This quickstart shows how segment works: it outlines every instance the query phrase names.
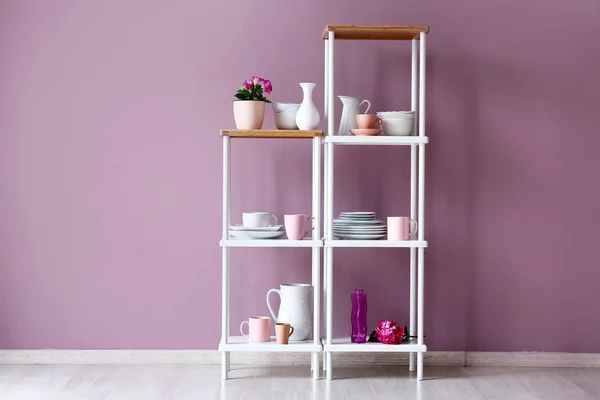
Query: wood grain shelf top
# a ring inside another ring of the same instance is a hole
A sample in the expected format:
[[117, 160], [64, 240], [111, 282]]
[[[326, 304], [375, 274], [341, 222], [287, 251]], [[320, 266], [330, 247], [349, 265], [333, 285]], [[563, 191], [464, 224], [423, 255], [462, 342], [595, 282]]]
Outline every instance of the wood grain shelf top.
[[429, 26], [407, 26], [363, 25], [327, 25], [321, 39], [328, 39], [328, 32], [334, 32], [336, 40], [340, 39], [353, 40], [407, 40], [418, 39], [421, 32], [429, 33]]
[[310, 139], [323, 136], [323, 131], [317, 130], [245, 130], [230, 129], [226, 130], [221, 130], [221, 136], [228, 136], [231, 138], [259, 138], [282, 139]]

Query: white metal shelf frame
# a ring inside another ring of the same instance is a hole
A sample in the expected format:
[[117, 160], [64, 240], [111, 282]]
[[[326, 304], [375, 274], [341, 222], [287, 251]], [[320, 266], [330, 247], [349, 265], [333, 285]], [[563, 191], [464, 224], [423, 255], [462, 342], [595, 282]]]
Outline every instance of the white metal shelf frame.
[[[335, 32], [329, 29], [325, 40], [324, 113], [326, 124], [324, 147], [325, 170], [324, 201], [324, 263], [325, 329], [325, 334], [323, 367], [326, 371], [326, 379], [331, 380], [333, 376], [333, 352], [357, 352], [386, 351], [409, 352], [409, 370], [414, 372], [416, 363], [417, 380], [423, 380], [423, 355], [427, 350], [424, 341], [424, 250], [427, 245], [424, 234], [425, 230], [424, 217], [425, 175], [425, 147], [428, 142], [425, 132], [425, 87], [426, 31], [422, 31], [412, 38], [411, 79], [411, 110], [417, 112], [418, 117], [415, 121], [414, 133], [418, 132], [418, 136], [357, 138], [348, 136], [335, 136], [334, 85], [334, 54]], [[334, 148], [338, 145], [411, 145], [410, 217], [418, 220], [419, 226], [418, 237], [415, 242], [397, 246], [369, 246], [363, 243], [357, 243], [353, 246], [351, 241], [334, 240], [332, 227], [334, 196]], [[333, 309], [333, 251], [334, 247], [410, 247], [410, 335], [417, 337], [407, 345], [389, 346], [368, 344], [360, 345], [349, 343], [347, 339], [334, 339], [332, 323]]]
[[[222, 237], [220, 244], [222, 248], [222, 306], [221, 337], [219, 349], [222, 353], [221, 374], [224, 380], [229, 378], [230, 364], [230, 353], [240, 351], [293, 352], [311, 352], [311, 367], [313, 379], [319, 379], [319, 362], [322, 345], [320, 334], [320, 308], [321, 296], [320, 273], [320, 249], [322, 248], [320, 203], [321, 195], [321, 135], [315, 135], [312, 139], [312, 213], [314, 219], [314, 228], [312, 232], [312, 238], [303, 240], [237, 240], [229, 236], [231, 193], [231, 136], [222, 132], [223, 148], [223, 192]], [[230, 251], [231, 247], [310, 247], [312, 251], [313, 321], [313, 338], [309, 341], [287, 345], [278, 345], [273, 342], [267, 343], [248, 343], [246, 337], [230, 336], [230, 327], [229, 322], [230, 312]], [[238, 132], [232, 137], [259, 137], [255, 131], [249, 131], [247, 136], [242, 132]], [[298, 131], [297, 139], [306, 140], [306, 131]], [[262, 138], [274, 138], [267, 135]]]

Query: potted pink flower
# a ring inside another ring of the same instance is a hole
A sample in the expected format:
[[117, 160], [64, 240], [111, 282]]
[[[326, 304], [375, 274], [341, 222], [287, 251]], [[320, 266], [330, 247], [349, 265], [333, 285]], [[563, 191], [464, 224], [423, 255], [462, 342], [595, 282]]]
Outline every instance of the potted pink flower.
[[235, 95], [236, 99], [233, 103], [234, 115], [235, 122], [238, 129], [261, 129], [264, 121], [265, 103], [272, 103], [265, 97], [265, 93], [270, 95], [272, 91], [272, 85], [270, 81], [253, 75], [250, 79], [245, 80]]

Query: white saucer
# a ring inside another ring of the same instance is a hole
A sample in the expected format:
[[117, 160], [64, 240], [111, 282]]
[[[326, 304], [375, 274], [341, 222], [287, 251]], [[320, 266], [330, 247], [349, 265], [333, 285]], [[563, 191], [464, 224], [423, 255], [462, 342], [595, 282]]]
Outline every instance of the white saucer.
[[264, 227], [246, 227], [240, 224], [235, 224], [237, 225], [232, 225], [231, 224], [230, 229], [234, 231], [278, 231], [282, 229], [284, 225], [275, 225]]
[[277, 239], [284, 235], [285, 235], [285, 231], [281, 230], [282, 231], [229, 231], [230, 235], [238, 239], [247, 239], [251, 240], [260, 239]]

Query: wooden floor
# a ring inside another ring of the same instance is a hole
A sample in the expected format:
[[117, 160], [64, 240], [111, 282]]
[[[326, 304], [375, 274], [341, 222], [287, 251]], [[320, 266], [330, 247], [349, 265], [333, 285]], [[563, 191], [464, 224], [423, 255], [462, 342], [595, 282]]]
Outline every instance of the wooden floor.
[[171, 365], [2, 365], [0, 369], [0, 400], [106, 399], [143, 400], [162, 399], [218, 400], [227, 399], [243, 400], [358, 399], [372, 400], [423, 399], [467, 399], [552, 400], [600, 399], [600, 369], [566, 368], [534, 368], [434, 367], [426, 368], [426, 381], [417, 383], [406, 367], [348, 368], [336, 368], [334, 381], [314, 381], [308, 377], [308, 367], [235, 367], [231, 372], [232, 379], [221, 382], [219, 366]]

